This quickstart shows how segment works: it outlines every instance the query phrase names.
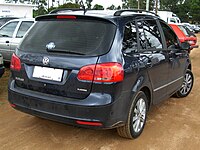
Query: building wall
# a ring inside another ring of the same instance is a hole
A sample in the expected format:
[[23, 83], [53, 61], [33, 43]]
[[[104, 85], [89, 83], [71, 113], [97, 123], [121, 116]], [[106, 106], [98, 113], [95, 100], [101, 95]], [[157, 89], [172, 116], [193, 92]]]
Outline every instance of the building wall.
[[19, 4], [0, 4], [0, 16], [11, 16], [15, 17], [32, 18], [33, 16], [33, 5]]

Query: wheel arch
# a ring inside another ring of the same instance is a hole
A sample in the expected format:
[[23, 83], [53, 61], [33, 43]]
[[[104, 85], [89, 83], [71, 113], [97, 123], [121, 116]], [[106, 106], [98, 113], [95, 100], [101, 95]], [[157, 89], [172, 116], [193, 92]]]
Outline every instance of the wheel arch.
[[148, 101], [148, 111], [152, 103], [152, 96], [151, 85], [146, 81], [149, 81], [149, 79], [147, 80], [145, 79], [149, 77], [148, 76], [140, 76], [134, 85], [132, 89], [132, 92], [135, 94], [140, 91], [144, 92], [147, 97]]
[[144, 92], [148, 100], [148, 111], [150, 107], [152, 102], [152, 97], [150, 89], [146, 86], [143, 87], [139, 90], [143, 92]]
[[187, 69], [192, 70], [192, 66], [193, 65], [189, 64]]

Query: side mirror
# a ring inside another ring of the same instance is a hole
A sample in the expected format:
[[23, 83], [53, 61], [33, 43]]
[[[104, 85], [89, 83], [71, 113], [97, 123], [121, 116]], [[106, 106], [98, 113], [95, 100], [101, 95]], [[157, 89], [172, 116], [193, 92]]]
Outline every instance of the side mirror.
[[180, 44], [180, 48], [183, 50], [190, 50], [190, 44], [188, 42], [184, 42]]

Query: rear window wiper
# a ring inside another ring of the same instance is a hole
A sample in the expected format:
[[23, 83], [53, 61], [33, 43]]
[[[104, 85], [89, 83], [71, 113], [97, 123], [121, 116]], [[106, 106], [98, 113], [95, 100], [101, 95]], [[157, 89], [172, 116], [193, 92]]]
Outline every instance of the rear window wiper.
[[85, 54], [78, 52], [65, 50], [59, 49], [46, 49], [48, 52], [61, 53], [73, 54], [80, 55], [85, 55]]
[[0, 34], [0, 37], [10, 37], [8, 35]]

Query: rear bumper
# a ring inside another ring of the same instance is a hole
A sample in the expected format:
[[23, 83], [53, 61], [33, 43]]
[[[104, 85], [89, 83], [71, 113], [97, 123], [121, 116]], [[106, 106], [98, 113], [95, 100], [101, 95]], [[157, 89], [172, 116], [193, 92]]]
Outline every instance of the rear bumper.
[[2, 75], [3, 75], [5, 70], [4, 66], [0, 66], [0, 77], [2, 77]]
[[[70, 103], [69, 104], [70, 100], [59, 101], [59, 99], [53, 99], [48, 95], [43, 94], [43, 97], [39, 96], [38, 92], [34, 92], [32, 91], [19, 89], [14, 86], [12, 82], [9, 84], [8, 99], [9, 101], [15, 109], [19, 110], [26, 113], [44, 118], [72, 125], [85, 127], [101, 129], [114, 128], [118, 126], [123, 125], [126, 120], [126, 116], [129, 105], [124, 101], [128, 99], [127, 97], [119, 97], [116, 101], [111, 100], [109, 104], [99, 105], [98, 101], [95, 106], [94, 104], [95, 99], [90, 100], [90, 95], [87, 99], [79, 100], [79, 104], [77, 103]], [[99, 123], [102, 125], [90, 125], [78, 124], [82, 121], [95, 123]], [[99, 101], [104, 101], [104, 97], [97, 99]], [[85, 101], [93, 101], [92, 103], [88, 103]], [[127, 95], [128, 94], [122, 94]], [[73, 100], [76, 101], [78, 100]]]

